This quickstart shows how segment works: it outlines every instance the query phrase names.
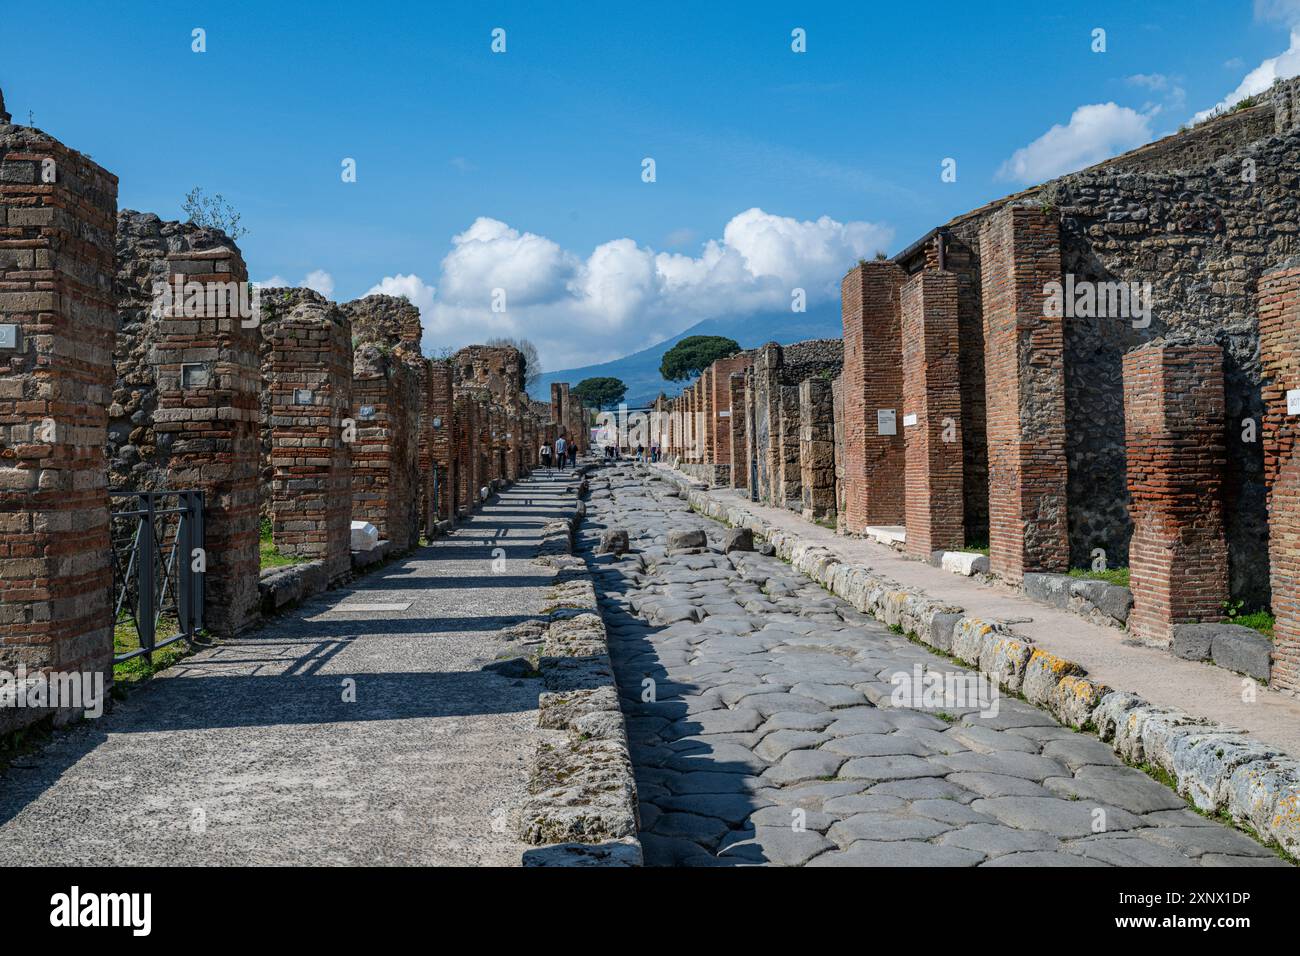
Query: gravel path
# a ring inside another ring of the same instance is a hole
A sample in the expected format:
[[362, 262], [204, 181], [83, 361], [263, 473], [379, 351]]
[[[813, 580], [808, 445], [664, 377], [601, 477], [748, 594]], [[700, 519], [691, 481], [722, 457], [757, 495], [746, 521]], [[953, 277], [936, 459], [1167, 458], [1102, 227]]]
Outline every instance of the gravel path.
[[[544, 476], [519, 483], [444, 540], [369, 574], [350, 587], [323, 594], [245, 638], [197, 654], [161, 675], [98, 721], [85, 721], [0, 777], [0, 864], [518, 864], [526, 846], [517, 842], [515, 817], [541, 731], [536, 727], [540, 680], [509, 679], [483, 667], [508, 646], [496, 632], [537, 614], [553, 572], [531, 563], [543, 522], [559, 513], [562, 485]], [[408, 605], [405, 610], [347, 611], [349, 605]], [[344, 701], [349, 679], [355, 682], [355, 702]]]
[[[806, 865], [1099, 866], [1286, 865], [1245, 834], [1191, 812], [1172, 790], [1120, 762], [1106, 744], [1061, 725], [1049, 714], [1014, 698], [908, 698], [908, 706], [893, 706], [900, 673], [918, 690], [922, 672], [969, 679], [973, 673], [888, 630], [776, 559], [752, 552], [721, 553], [729, 529], [691, 512], [671, 484], [629, 464], [592, 475], [589, 517], [579, 543], [593, 561], [625, 713], [641, 802], [641, 836], [647, 865]], [[619, 557], [591, 553], [605, 528], [627, 529], [633, 552]], [[704, 530], [709, 548], [667, 551], [669, 532]]]

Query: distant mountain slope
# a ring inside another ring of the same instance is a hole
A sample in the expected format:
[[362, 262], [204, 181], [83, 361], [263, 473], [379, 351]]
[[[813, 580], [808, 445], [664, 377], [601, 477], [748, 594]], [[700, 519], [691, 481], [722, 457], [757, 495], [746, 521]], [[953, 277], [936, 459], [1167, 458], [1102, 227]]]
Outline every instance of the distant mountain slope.
[[678, 335], [643, 350], [606, 363], [543, 373], [531, 396], [539, 400], [549, 401], [551, 383], [558, 381], [575, 385], [585, 378], [603, 376], [617, 377], [628, 385], [627, 404], [632, 407], [649, 405], [662, 391], [673, 396], [686, 384], [665, 382], [658, 372], [662, 355], [682, 338], [693, 335], [718, 335], [733, 338], [744, 348], [753, 348], [771, 341], [786, 344], [812, 338], [839, 338], [843, 331], [838, 303], [800, 314], [787, 312], [701, 321]]

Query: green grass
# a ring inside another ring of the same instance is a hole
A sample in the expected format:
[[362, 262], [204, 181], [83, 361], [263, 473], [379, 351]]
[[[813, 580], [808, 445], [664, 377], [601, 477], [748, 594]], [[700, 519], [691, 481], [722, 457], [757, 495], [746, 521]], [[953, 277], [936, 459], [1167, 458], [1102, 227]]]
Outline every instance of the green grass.
[[1275, 616], [1267, 610], [1260, 610], [1247, 614], [1239, 614], [1234, 617], [1224, 618], [1225, 623], [1231, 623], [1253, 629], [1272, 639], [1274, 635]]
[[260, 525], [259, 538], [260, 568], [288, 566], [305, 562], [307, 559], [282, 554], [276, 547], [273, 540], [272, 526], [269, 519], [263, 518]]
[[965, 552], [982, 554], [987, 557], [990, 552], [988, 538], [968, 539], [961, 550]]
[[[188, 641], [178, 641], [155, 652], [151, 663], [142, 655], [114, 665], [114, 686], [125, 686], [146, 680], [154, 674], [170, 666], [190, 653], [191, 649]], [[114, 653], [125, 653], [140, 648], [138, 635], [134, 624], [129, 616], [121, 615], [114, 629]], [[179, 633], [178, 622], [173, 618], [162, 616], [158, 621], [156, 641], [160, 642]]]
[[1069, 571], [1069, 576], [1080, 579], [1101, 581], [1126, 588], [1130, 586], [1130, 568], [1122, 567], [1120, 568], [1111, 568], [1101, 571], [1096, 571], [1089, 569], [1076, 568]]

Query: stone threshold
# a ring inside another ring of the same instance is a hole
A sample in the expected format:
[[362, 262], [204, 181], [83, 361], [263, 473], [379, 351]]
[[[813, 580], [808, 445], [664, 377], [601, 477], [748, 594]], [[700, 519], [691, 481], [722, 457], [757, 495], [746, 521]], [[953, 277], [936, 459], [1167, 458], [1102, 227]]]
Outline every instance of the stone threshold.
[[[1216, 704], [1204, 695], [1236, 694], [1235, 677], [1208, 666], [1178, 660], [1163, 652], [1118, 643], [1117, 632], [1058, 611], [1044, 616], [1040, 607], [1018, 596], [999, 595], [998, 603], [1012, 615], [984, 615], [944, 598], [977, 597], [982, 589], [973, 580], [950, 575], [860, 539], [844, 539], [825, 529], [735, 495], [711, 490], [665, 466], [646, 466], [676, 483], [693, 509], [707, 517], [750, 530], [773, 546], [775, 554], [859, 610], [974, 668], [1007, 691], [1045, 709], [1071, 728], [1095, 734], [1131, 766], [1168, 775], [1178, 793], [1206, 813], [1223, 814], [1294, 856], [1300, 856], [1300, 762], [1290, 755], [1300, 752], [1300, 701], [1251, 684], [1240, 691], [1256, 702], [1232, 708], [1235, 726], [1182, 710], [1176, 703]], [[1075, 660], [1047, 650], [1064, 629], [1073, 629], [1088, 645], [1104, 647], [1105, 669], [1147, 696], [1110, 687]], [[886, 576], [847, 554], [851, 546], [873, 562], [913, 579], [910, 586]], [[924, 591], [907, 567], [930, 572]], [[1017, 609], [1051, 618], [1044, 622], [1014, 615]], [[1131, 670], [1138, 679], [1132, 683], [1124, 677]]]

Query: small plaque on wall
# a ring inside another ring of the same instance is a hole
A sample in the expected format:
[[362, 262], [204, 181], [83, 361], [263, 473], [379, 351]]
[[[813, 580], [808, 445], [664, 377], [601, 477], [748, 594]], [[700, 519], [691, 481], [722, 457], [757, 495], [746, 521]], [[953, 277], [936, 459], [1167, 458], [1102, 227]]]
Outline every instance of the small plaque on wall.
[[728, 418], [732, 415], [730, 410], [720, 410], [718, 413], [718, 417], [723, 418]]
[[1300, 415], [1300, 389], [1292, 389], [1287, 391], [1287, 413], [1291, 415]]
[[916, 414], [908, 414], [904, 416], [904, 427], [913, 427], [917, 425], [918, 418]]
[[20, 338], [20, 332], [18, 324], [0, 324], [0, 349], [12, 350], [19, 348]]
[[895, 409], [878, 409], [878, 435], [897, 435], [897, 418]]

